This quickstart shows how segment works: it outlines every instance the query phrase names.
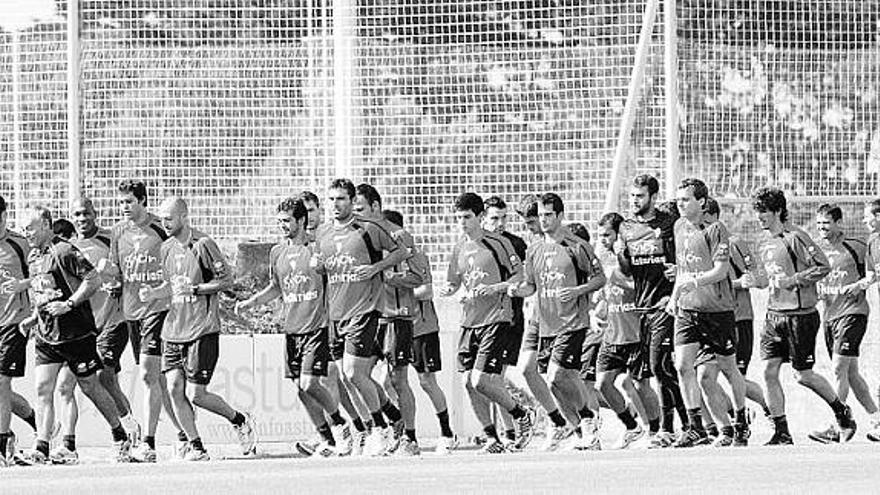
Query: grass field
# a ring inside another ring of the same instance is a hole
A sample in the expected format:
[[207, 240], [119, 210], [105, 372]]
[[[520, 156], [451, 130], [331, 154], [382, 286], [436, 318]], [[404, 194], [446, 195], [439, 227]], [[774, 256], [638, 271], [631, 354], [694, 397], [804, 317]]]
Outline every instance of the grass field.
[[[462, 450], [444, 457], [426, 451], [421, 458], [367, 458], [303, 459], [290, 456], [288, 444], [263, 445], [263, 454], [256, 458], [231, 458], [204, 463], [165, 462], [155, 465], [116, 465], [105, 461], [110, 452], [100, 448], [85, 451], [82, 465], [10, 468], [0, 471], [0, 494], [50, 493], [54, 495], [93, 493], [135, 494], [144, 493], [202, 494], [215, 495], [231, 493], [323, 493], [334, 495], [340, 493], [614, 493], [877, 493], [880, 471], [872, 468], [880, 463], [880, 448], [862, 439], [847, 445], [824, 446], [797, 438], [798, 446], [781, 448], [757, 447], [718, 450], [708, 447], [683, 450], [650, 451], [646, 450], [541, 453], [533, 452], [487, 456], [477, 454], [475, 450]], [[213, 450], [214, 455], [235, 452], [231, 446]]]

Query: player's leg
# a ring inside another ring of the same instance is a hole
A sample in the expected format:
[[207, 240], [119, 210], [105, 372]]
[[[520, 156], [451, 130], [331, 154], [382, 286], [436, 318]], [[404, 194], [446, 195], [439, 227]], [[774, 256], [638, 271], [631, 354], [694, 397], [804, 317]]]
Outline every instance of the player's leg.
[[27, 423], [36, 432], [37, 428], [36, 415], [34, 410], [25, 398], [15, 392], [12, 387], [12, 379], [24, 376], [26, 365], [26, 354], [27, 339], [21, 332], [17, 324], [0, 328], [0, 458], [6, 459], [8, 454], [14, 454], [16, 450], [15, 439], [11, 429], [11, 416], [16, 415]]
[[103, 329], [97, 339], [97, 349], [104, 366], [98, 372], [98, 378], [113, 399], [124, 427], [128, 432], [133, 444], [137, 444], [140, 439], [140, 426], [133, 416], [129, 399], [121, 389], [118, 378], [118, 374], [121, 370], [120, 360], [128, 342], [128, 329], [125, 323]]
[[44, 463], [48, 461], [49, 455], [49, 444], [55, 421], [54, 392], [58, 374], [63, 364], [63, 359], [57, 358], [47, 344], [38, 343], [36, 365], [34, 369], [34, 377], [36, 389], [36, 398], [35, 405], [38, 421], [38, 428], [33, 451], [29, 457], [36, 463]]
[[[677, 410], [684, 408], [673, 355], [673, 320], [671, 316], [663, 311], [642, 314], [643, 335], [648, 339], [650, 370], [656, 381], [661, 409], [661, 428], [664, 435], [656, 438], [657, 442], [651, 445], [655, 447], [672, 445], [669, 439], [674, 438], [674, 418]], [[687, 422], [686, 414], [682, 422], [684, 427]], [[681, 420], [681, 411], [679, 415]]]
[[[399, 446], [394, 450], [401, 455], [419, 455], [420, 451], [416, 438], [416, 404], [414, 395], [408, 379], [409, 366], [413, 360], [413, 321], [396, 319], [389, 321], [385, 327], [386, 332], [383, 344], [383, 352], [392, 387], [397, 396], [400, 417], [402, 421], [404, 437], [399, 437]], [[392, 411], [386, 405], [382, 410], [387, 414]]]
[[[50, 458], [55, 462], [62, 460], [58, 463], [73, 463], [76, 456], [76, 445], [75, 440], [77, 423], [79, 416], [78, 406], [75, 395], [77, 384], [77, 378], [69, 367], [64, 366], [60, 369], [56, 383], [56, 393], [59, 399], [57, 409], [60, 420], [60, 432], [62, 436], [63, 444], [50, 453]], [[71, 462], [63, 460], [70, 458]]]
[[[35, 410], [25, 397], [24, 397], [13, 390], [11, 393], [10, 402], [11, 414], [19, 418], [30, 426], [35, 434], [37, 430], [36, 415]], [[6, 375], [15, 377], [15, 375]]]
[[186, 354], [186, 346], [182, 344], [166, 343], [164, 347], [163, 367], [170, 398], [177, 418], [187, 438], [187, 448], [182, 452], [177, 452], [178, 457], [196, 460], [207, 460], [207, 455], [196, 424], [193, 406], [186, 394], [187, 385], [185, 368]]
[[701, 408], [702, 400], [695, 368], [697, 356], [701, 346], [699, 327], [702, 323], [700, 313], [692, 311], [682, 311], [675, 319], [674, 325], [675, 359], [675, 366], [678, 374], [682, 397], [686, 406], [689, 426], [688, 430], [682, 432], [675, 444], [676, 447], [688, 447], [708, 443], [708, 438], [702, 420]]
[[180, 426], [174, 413], [164, 376], [161, 372], [162, 368], [162, 355], [163, 349], [161, 334], [167, 312], [161, 312], [148, 315], [142, 320], [132, 322], [128, 322], [130, 339], [134, 342], [138, 342], [139, 352], [139, 367], [140, 377], [144, 387], [144, 399], [143, 412], [146, 419], [146, 429], [143, 442], [134, 453], [134, 457], [144, 462], [155, 462], [156, 456], [156, 449], [155, 439], [160, 415], [163, 407], [176, 430], [185, 435]]
[[[523, 340], [522, 349], [519, 358], [519, 368], [529, 389], [537, 401], [551, 417], [555, 426], [565, 426], [565, 419], [561, 415], [545, 379], [541, 376], [539, 363], [540, 345], [540, 339], [537, 327], [530, 326], [526, 331]], [[558, 419], [553, 418], [558, 415]]]
[[[336, 447], [332, 450], [339, 455], [350, 455], [353, 445], [353, 438], [351, 430], [339, 411], [339, 401], [323, 384], [323, 379], [327, 376], [330, 359], [329, 329], [321, 328], [304, 335], [289, 336], [288, 364], [290, 376], [299, 376], [298, 382], [299, 388], [305, 395], [304, 404], [314, 402], [329, 420], [329, 425], [324, 421], [331, 434], [332, 441], [327, 444]], [[326, 431], [322, 428], [319, 433], [326, 442]]]
[[720, 367], [716, 358], [700, 363], [697, 367], [697, 374], [702, 395], [709, 412], [720, 430], [713, 443], [717, 447], [724, 447], [733, 445], [734, 431], [731, 419], [727, 414], [729, 401], [725, 392], [717, 381], [720, 373]]
[[420, 387], [428, 397], [432, 404], [439, 422], [440, 432], [436, 450], [437, 453], [448, 453], [456, 447], [456, 439], [450, 424], [450, 420], [446, 396], [444, 392], [437, 381], [436, 374], [442, 370], [441, 347], [440, 343], [439, 332], [434, 332], [414, 337], [413, 342], [413, 366], [418, 376]]

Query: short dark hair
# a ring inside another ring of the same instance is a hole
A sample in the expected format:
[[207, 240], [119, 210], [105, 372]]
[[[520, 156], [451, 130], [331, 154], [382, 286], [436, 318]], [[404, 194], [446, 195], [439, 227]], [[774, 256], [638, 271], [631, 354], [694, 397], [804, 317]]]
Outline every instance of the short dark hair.
[[277, 212], [286, 212], [291, 214], [296, 221], [307, 217], [308, 213], [303, 201], [297, 198], [290, 197], [283, 200], [277, 207]]
[[836, 222], [841, 220], [843, 216], [842, 209], [837, 204], [831, 203], [824, 203], [818, 207], [817, 212], [816, 210], [817, 215], [829, 216], [832, 220]]
[[353, 200], [356, 194], [356, 189], [352, 181], [348, 179], [342, 178], [337, 178], [330, 183], [330, 189], [338, 189], [345, 190], [350, 198]]
[[482, 199], [478, 194], [471, 192], [465, 192], [458, 196], [455, 201], [454, 206], [457, 211], [471, 210], [475, 215], [480, 215], [484, 210], [484, 204]]
[[362, 183], [356, 186], [356, 194], [364, 197], [371, 206], [374, 203], [378, 203], [381, 209], [382, 203], [381, 195], [380, 195], [376, 188], [369, 184], [365, 183]]
[[320, 206], [320, 201], [317, 195], [313, 192], [308, 190], [303, 190], [299, 195], [297, 199], [301, 199], [304, 203], [307, 202], [313, 202], [316, 206]]
[[704, 207], [704, 211], [706, 214], [720, 216], [720, 206], [717, 200], [711, 197], [707, 197], [705, 203]]
[[624, 220], [623, 216], [616, 212], [611, 212], [603, 215], [600, 219], [598, 223], [599, 226], [608, 226], [618, 234], [620, 227]]
[[148, 194], [147, 187], [144, 181], [128, 179], [122, 181], [118, 187], [118, 192], [125, 194], [132, 194], [137, 200], [143, 202], [145, 206], [149, 195]]
[[775, 187], [766, 186], [760, 188], [753, 193], [752, 198], [752, 206], [755, 211], [762, 212], [779, 212], [781, 222], [786, 222], [788, 218], [787, 202], [783, 191]]
[[521, 216], [525, 218], [537, 216], [537, 212], [538, 198], [533, 194], [526, 194], [520, 201], [515, 211]]
[[704, 199], [709, 197], [708, 192], [708, 188], [704, 182], [697, 178], [685, 178], [679, 184], [678, 188], [681, 189], [691, 188], [695, 199]]
[[382, 213], [385, 219], [395, 225], [399, 227], [403, 228], [404, 224], [404, 218], [402, 214], [398, 211], [394, 210], [383, 210]]
[[567, 225], [567, 227], [571, 233], [582, 239], [587, 242], [591, 240], [589, 231], [582, 223], [574, 222]]
[[632, 182], [633, 186], [641, 188], [642, 187], [647, 187], [649, 195], [656, 195], [659, 191], [659, 184], [658, 180], [654, 177], [648, 174], [641, 174], [634, 177]]
[[678, 209], [676, 201], [671, 200], [660, 203], [656, 206], [656, 210], [664, 213], [670, 216], [675, 220], [680, 219], [680, 213]]
[[495, 195], [485, 199], [484, 206], [487, 210], [488, 208], [507, 209], [507, 203], [499, 196]]
[[867, 208], [868, 206], [870, 212], [874, 215], [880, 213], [880, 198], [871, 201], [867, 204]]
[[564, 212], [564, 206], [562, 198], [558, 194], [551, 192], [549, 192], [542, 195], [540, 199], [541, 204], [545, 206], [548, 205], [552, 206], [553, 210], [557, 215]]
[[52, 227], [53, 233], [59, 236], [69, 240], [74, 236], [76, 232], [75, 227], [73, 223], [66, 219], [61, 218], [56, 220], [52, 223]]

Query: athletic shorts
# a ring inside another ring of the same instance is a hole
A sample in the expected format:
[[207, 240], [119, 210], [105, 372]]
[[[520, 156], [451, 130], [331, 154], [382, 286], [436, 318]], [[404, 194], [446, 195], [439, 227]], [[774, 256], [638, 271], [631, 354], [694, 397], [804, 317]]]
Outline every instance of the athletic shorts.
[[331, 360], [335, 362], [343, 359], [344, 351], [344, 339], [339, 336], [336, 330], [336, 326], [332, 321], [328, 331], [328, 336], [330, 356]]
[[413, 366], [417, 373], [434, 372], [438, 372], [442, 370], [441, 355], [441, 347], [440, 343], [439, 332], [432, 332], [432, 333], [421, 335], [413, 339]]
[[96, 337], [93, 333], [74, 341], [57, 344], [52, 344], [36, 339], [35, 350], [35, 361], [37, 365], [62, 364], [66, 363], [76, 377], [86, 377], [93, 374], [103, 367], [96, 346]]
[[285, 339], [285, 357], [286, 363], [285, 378], [297, 379], [302, 375], [308, 375], [322, 377], [327, 376], [328, 363], [330, 358], [329, 335], [329, 329], [325, 327], [303, 334], [286, 334]]
[[540, 336], [537, 338], [538, 346], [536, 359], [537, 367], [539, 374], [546, 374], [548, 369], [549, 363], [551, 359], [553, 350], [553, 342], [555, 338], [551, 336]]
[[344, 354], [350, 355], [361, 358], [375, 357], [377, 350], [377, 340], [380, 312], [373, 311], [359, 315], [347, 320], [334, 321], [333, 324], [337, 338], [342, 341], [343, 349]]
[[385, 347], [386, 325], [380, 318], [376, 331], [376, 334], [370, 356], [382, 360], [386, 359], [384, 351]]
[[562, 333], [548, 339], [551, 346], [551, 361], [564, 369], [571, 370], [580, 370], [583, 356], [585, 351], [584, 343], [588, 329], [581, 329], [573, 331]]
[[648, 342], [649, 356], [649, 363], [652, 370], [657, 366], [669, 367], [674, 371], [674, 366], [671, 359], [674, 349], [673, 341], [674, 327], [674, 317], [662, 309], [641, 314], [640, 322], [640, 332], [643, 342]]
[[163, 356], [161, 336], [164, 322], [168, 312], [163, 311], [148, 315], [140, 320], [132, 320], [127, 322], [129, 333], [136, 362], [139, 363], [139, 355], [154, 356]]
[[736, 354], [736, 332], [735, 317], [733, 311], [721, 312], [702, 312], [687, 310], [680, 310], [674, 321], [675, 337], [674, 341], [676, 346], [697, 344], [716, 355], [728, 356]]
[[382, 343], [383, 357], [392, 368], [405, 367], [413, 362], [413, 322], [409, 320], [399, 319], [392, 319], [379, 325], [384, 336]]
[[539, 330], [537, 324], [530, 324], [526, 329], [523, 336], [521, 347], [522, 351], [526, 352], [529, 351], [534, 352], [539, 350], [540, 346]]
[[462, 372], [474, 369], [490, 374], [500, 374], [503, 368], [504, 333], [509, 330], [509, 322], [500, 322], [480, 327], [462, 327], [460, 335], [458, 350], [458, 370]]
[[172, 370], [179, 369], [184, 370], [187, 381], [199, 385], [208, 385], [214, 373], [219, 356], [219, 333], [212, 333], [203, 336], [192, 342], [183, 343], [165, 342], [164, 344], [162, 373], [166, 373]]
[[826, 345], [829, 356], [835, 355], [857, 357], [859, 356], [861, 342], [866, 332], [868, 320], [867, 315], [846, 315], [824, 323]]
[[585, 342], [582, 348], [581, 363], [579, 375], [582, 380], [591, 382], [595, 382], [597, 377], [597, 367], [598, 357], [601, 347], [601, 342], [593, 342], [589, 343]]
[[753, 320], [741, 320], [736, 322], [736, 354], [737, 366], [743, 376], [745, 376], [751, 360], [754, 346], [754, 325]]
[[105, 368], [113, 368], [118, 374], [121, 370], [121, 359], [129, 338], [129, 331], [127, 323], [123, 322], [113, 327], [103, 329], [98, 335], [96, 340], [98, 353]]
[[620, 344], [602, 344], [597, 359], [597, 372], [604, 372], [615, 371], [626, 372], [635, 380], [641, 380], [649, 378], [652, 376], [647, 358], [647, 350], [645, 345], [639, 341], [634, 343]]
[[522, 318], [518, 318], [514, 317], [514, 321], [511, 325], [509, 330], [504, 337], [504, 350], [503, 363], [507, 366], [517, 366], [518, 359], [524, 336], [524, 326]]
[[0, 375], [11, 377], [23, 377], [25, 373], [26, 361], [26, 350], [28, 339], [21, 332], [18, 324], [9, 325], [0, 328]]
[[815, 347], [816, 339], [820, 326], [820, 318], [818, 312], [814, 311], [806, 314], [790, 314], [768, 311], [765, 318], [765, 325], [760, 337], [761, 357], [765, 360], [777, 358], [781, 358], [783, 362], [790, 362], [795, 370], [803, 370], [812, 369], [815, 362]]

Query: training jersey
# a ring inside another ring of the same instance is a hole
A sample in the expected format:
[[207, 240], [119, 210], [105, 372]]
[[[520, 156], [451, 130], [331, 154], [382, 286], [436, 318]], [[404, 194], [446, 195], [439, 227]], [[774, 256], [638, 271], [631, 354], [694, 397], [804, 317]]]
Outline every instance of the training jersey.
[[61, 237], [55, 236], [44, 248], [31, 250], [29, 258], [29, 267], [31, 278], [32, 300], [38, 312], [39, 322], [36, 333], [38, 339], [49, 344], [61, 344], [75, 341], [96, 333], [97, 329], [89, 301], [82, 302], [63, 315], [53, 316], [45, 308], [46, 304], [55, 301], [66, 301], [79, 287], [83, 281], [97, 275], [92, 265], [80, 250]]
[[869, 237], [866, 251], [865, 260], [866, 270], [874, 272], [875, 276], [880, 276], [880, 234], [876, 233], [872, 233]]
[[455, 286], [462, 285], [465, 292], [462, 315], [462, 326], [468, 328], [476, 328], [502, 322], [512, 322], [512, 307], [510, 299], [505, 292], [477, 297], [472, 292], [478, 285], [493, 285], [507, 280], [521, 269], [521, 261], [514, 251], [512, 245], [503, 236], [483, 230], [482, 236], [476, 240], [471, 240], [466, 237], [460, 239], [453, 249], [447, 271], [447, 282]]
[[[729, 262], [730, 246], [729, 234], [725, 226], [720, 222], [696, 225], [683, 217], [675, 222], [675, 239], [678, 276], [686, 275], [695, 277], [713, 269], [715, 262]], [[710, 313], [717, 312], [734, 311], [734, 300], [732, 283], [728, 274], [723, 279], [712, 284], [699, 286], [695, 288], [691, 285], [679, 294], [677, 304], [680, 309]]]
[[[20, 281], [29, 278], [28, 256], [31, 250], [28, 243], [23, 236], [6, 229], [5, 235], [0, 240], [0, 284], [14, 280]], [[30, 315], [30, 299], [27, 290], [16, 293], [8, 293], [0, 290], [0, 327], [5, 327], [19, 323]]]
[[164, 241], [160, 248], [160, 258], [165, 279], [170, 284], [171, 292], [169, 310], [163, 326], [162, 340], [175, 343], [190, 343], [205, 335], [220, 332], [219, 305], [219, 294], [185, 294], [180, 291], [194, 285], [221, 279], [232, 279], [231, 270], [224, 256], [215, 242], [207, 235], [195, 229], [191, 229], [190, 239], [183, 243], [173, 236]]
[[[413, 239], [410, 233], [389, 221], [383, 219], [378, 221], [379, 225], [387, 229], [400, 246], [407, 250], [409, 257], [397, 265], [386, 270], [383, 276], [386, 280], [391, 273], [403, 274], [410, 284], [422, 285], [428, 270], [427, 257], [415, 258], [414, 254], [416, 249]], [[402, 319], [413, 320], [416, 302], [413, 287], [402, 287], [383, 283], [382, 306], [381, 312], [383, 320], [392, 319]]]
[[[103, 284], [89, 299], [96, 326], [99, 330], [115, 328], [124, 321], [121, 301], [119, 295], [113, 293], [111, 287], [115, 280], [110, 274], [100, 274]], [[78, 248], [92, 265], [97, 267], [101, 259], [110, 260], [110, 253], [111, 235], [108, 230], [99, 228], [87, 236], [78, 236], [70, 242]]]
[[[730, 253], [730, 265], [731, 277], [735, 280], [740, 278], [747, 273], [753, 273], [756, 269], [755, 260], [750, 247], [744, 240], [735, 237], [731, 237], [730, 244], [731, 248]], [[736, 321], [754, 320], [754, 312], [751, 297], [751, 290], [748, 288], [734, 288], [735, 304], [734, 313]]]
[[[512, 326], [516, 328], [523, 328], [524, 314], [524, 298], [518, 297], [511, 298], [512, 312]], [[513, 247], [514, 251], [521, 260], [526, 260], [527, 247], [528, 247], [524, 239], [516, 235], [506, 231], [504, 231], [500, 234], [509, 241]]]
[[149, 213], [144, 222], [137, 224], [129, 220], [120, 221], [112, 228], [110, 254], [112, 262], [120, 270], [122, 279], [122, 304], [125, 319], [131, 321], [140, 320], [149, 315], [167, 310], [169, 302], [168, 298], [158, 299], [145, 303], [140, 300], [139, 293], [141, 287], [156, 287], [162, 284], [164, 278], [160, 256], [161, 245], [168, 237], [155, 216]]
[[[432, 298], [426, 299], [417, 299], [414, 307], [415, 311], [414, 317], [413, 334], [415, 338], [424, 335], [439, 332], [439, 321], [434, 303]], [[430, 263], [426, 254], [418, 248], [411, 258], [419, 263], [423, 263], [427, 268], [425, 274], [423, 286], [432, 287], [433, 279], [430, 267]]]
[[374, 221], [357, 216], [342, 225], [333, 224], [325, 224], [320, 227], [317, 235], [318, 249], [322, 257], [328, 278], [327, 295], [330, 321], [344, 321], [371, 312], [381, 310], [380, 305], [384, 289], [382, 274], [377, 274], [367, 281], [355, 280], [351, 271], [358, 266], [375, 264], [383, 259], [383, 251], [392, 252], [402, 248], [387, 229]]
[[675, 263], [674, 219], [671, 215], [655, 209], [655, 215], [649, 220], [645, 221], [635, 218], [626, 219], [620, 226], [620, 238], [625, 246], [619, 256], [624, 272], [632, 275], [635, 285], [637, 306], [641, 308], [650, 308], [663, 309], [664, 299], [672, 294], [673, 282], [667, 279], [664, 273], [666, 269], [664, 263]]
[[607, 323], [603, 338], [604, 343], [612, 345], [620, 345], [641, 342], [640, 316], [636, 311], [636, 296], [634, 284], [632, 277], [624, 275], [618, 265], [608, 272], [607, 281], [602, 293], [605, 303]]
[[869, 309], [865, 291], [857, 291], [857, 296], [850, 296], [841, 293], [841, 288], [861, 280], [865, 275], [865, 257], [868, 246], [863, 240], [848, 238], [842, 235], [837, 238], [829, 241], [819, 240], [818, 245], [829, 262], [831, 270], [826, 276], [817, 283], [818, 294], [824, 302], [824, 321], [832, 321], [847, 315], [868, 315]]
[[543, 335], [551, 336], [589, 328], [589, 294], [584, 294], [572, 301], [562, 302], [559, 295], [561, 289], [572, 288], [585, 284], [603, 269], [590, 244], [573, 234], [566, 233], [558, 240], [543, 238], [528, 248], [526, 260], [524, 265], [525, 281], [536, 288], [538, 319], [540, 328], [544, 329]]
[[324, 269], [321, 263], [314, 243], [304, 244], [293, 243], [289, 238], [272, 247], [269, 256], [269, 276], [281, 291], [283, 322], [284, 333], [293, 334], [305, 334], [328, 326], [325, 293], [325, 282]]
[[830, 272], [830, 266], [826, 257], [805, 231], [790, 225], [784, 225], [781, 233], [773, 235], [766, 232], [758, 248], [760, 258], [768, 277], [785, 276], [789, 277], [799, 273], [799, 284], [787, 289], [769, 289], [768, 310], [780, 312], [808, 313], [814, 311], [818, 298], [816, 283]]

